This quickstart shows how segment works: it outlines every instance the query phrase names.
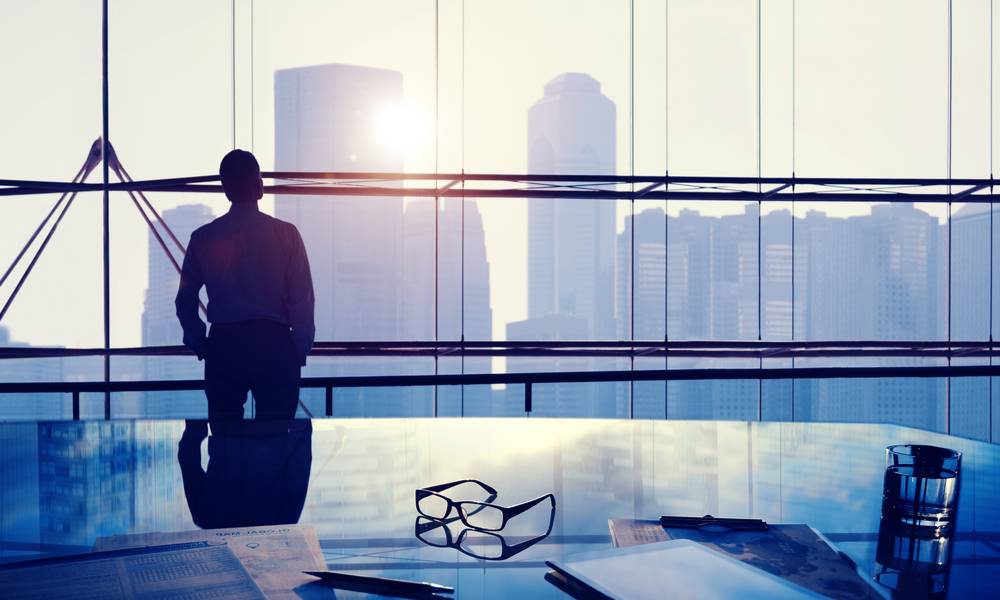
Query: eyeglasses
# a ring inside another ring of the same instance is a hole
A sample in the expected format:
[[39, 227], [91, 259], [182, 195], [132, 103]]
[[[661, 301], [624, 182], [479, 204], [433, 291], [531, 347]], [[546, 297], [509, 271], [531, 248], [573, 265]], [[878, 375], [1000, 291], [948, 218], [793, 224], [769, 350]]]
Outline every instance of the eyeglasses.
[[494, 532], [465, 528], [454, 537], [446, 523], [417, 516], [414, 527], [414, 534], [421, 541], [429, 546], [454, 548], [472, 558], [498, 561], [507, 560], [539, 542], [550, 534], [554, 523], [555, 506], [553, 499], [546, 533], [511, 544], [506, 537]]
[[[415, 502], [418, 513], [427, 518], [447, 524], [458, 519], [469, 528], [485, 531], [501, 531], [509, 520], [548, 499], [554, 511], [555, 499], [551, 493], [511, 507], [500, 506], [492, 503], [498, 493], [494, 488], [478, 480], [466, 479], [417, 489], [415, 493]], [[474, 483], [490, 495], [483, 501], [455, 501], [439, 493], [465, 483]]]

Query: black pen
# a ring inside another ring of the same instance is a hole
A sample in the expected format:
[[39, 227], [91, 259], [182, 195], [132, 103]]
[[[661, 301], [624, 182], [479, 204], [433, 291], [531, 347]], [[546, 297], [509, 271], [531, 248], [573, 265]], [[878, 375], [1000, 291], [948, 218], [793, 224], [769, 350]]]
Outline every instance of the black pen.
[[439, 584], [377, 577], [370, 577], [330, 571], [303, 571], [303, 573], [319, 578], [330, 584], [344, 584], [348, 586], [383, 588], [409, 593], [424, 594], [441, 593], [450, 594], [454, 592], [453, 588]]
[[767, 531], [768, 527], [765, 521], [758, 519], [724, 518], [719, 518], [708, 515], [701, 517], [665, 516], [660, 516], [660, 525], [665, 528], [698, 528], [709, 525], [715, 525], [727, 528], [732, 530], [755, 531]]

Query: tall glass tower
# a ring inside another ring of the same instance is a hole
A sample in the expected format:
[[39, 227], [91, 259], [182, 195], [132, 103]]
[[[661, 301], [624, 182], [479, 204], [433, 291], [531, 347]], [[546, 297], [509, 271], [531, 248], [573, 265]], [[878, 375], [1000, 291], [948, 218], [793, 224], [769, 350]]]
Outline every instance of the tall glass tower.
[[[178, 289], [179, 277], [174, 266], [166, 256], [155, 236], [150, 232], [148, 236], [148, 286], [146, 290], [142, 318], [142, 342], [143, 346], [181, 345], [183, 333], [177, 318], [174, 300]], [[150, 417], [171, 417], [201, 415], [207, 415], [207, 404], [203, 391], [145, 393], [143, 405], [131, 407], [128, 394], [117, 402], [116, 411], [125, 416]], [[144, 359], [145, 379], [161, 380], [172, 379], [202, 379], [204, 365], [192, 357], [151, 356]], [[212, 220], [214, 215], [210, 208], [203, 204], [189, 204], [163, 211], [162, 218], [181, 243], [187, 244], [193, 231]], [[162, 230], [160, 235], [168, 245], [173, 243]], [[206, 298], [203, 290], [202, 299]]]
[[[615, 304], [615, 203], [606, 201], [533, 199], [528, 205], [528, 319], [507, 324], [508, 340], [554, 340], [613, 339], [616, 333]], [[584, 73], [563, 73], [544, 86], [544, 95], [528, 110], [528, 172], [544, 174], [614, 174], [616, 166], [616, 105], [602, 93], [599, 82]], [[549, 416], [614, 416], [621, 413], [623, 398], [616, 385], [563, 384], [538, 387], [535, 393], [535, 412]], [[521, 358], [507, 360], [509, 371], [587, 370], [616, 367], [593, 359], [542, 359]]]
[[[587, 320], [588, 337], [609, 339], [614, 336], [614, 302], [615, 206], [613, 202], [601, 202], [566, 200], [536, 200], [528, 203], [528, 317], [534, 319], [556, 314]], [[614, 174], [616, 165], [615, 104], [601, 93], [600, 84], [587, 74], [564, 72], [544, 87], [544, 96], [528, 110], [528, 172], [548, 174]]]
[[[316, 299], [316, 340], [399, 340], [400, 271], [403, 210], [403, 198], [363, 197], [277, 196], [275, 200], [275, 217], [295, 224], [303, 237], [309, 257]], [[400, 151], [381, 143], [377, 132], [380, 114], [402, 103], [403, 74], [391, 70], [340, 64], [330, 64], [278, 70], [275, 75], [275, 166], [278, 171], [371, 172], [402, 172], [403, 159]]]

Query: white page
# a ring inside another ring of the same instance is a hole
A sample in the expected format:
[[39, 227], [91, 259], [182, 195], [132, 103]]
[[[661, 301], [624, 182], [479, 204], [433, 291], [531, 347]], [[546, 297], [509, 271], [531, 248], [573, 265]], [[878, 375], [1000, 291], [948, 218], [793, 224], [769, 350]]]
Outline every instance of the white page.
[[309, 526], [288, 525], [201, 530], [178, 532], [160, 532], [114, 536], [97, 539], [94, 550], [105, 550], [205, 540], [227, 543], [267, 597], [271, 599], [300, 599], [300, 595], [292, 590], [299, 586], [317, 581], [315, 577], [303, 574], [304, 570], [325, 570], [326, 565], [313, 528]]
[[5, 597], [29, 600], [57, 598], [100, 598], [110, 600], [140, 600], [154, 597], [158, 600], [170, 600], [188, 597], [193, 589], [208, 596], [238, 600], [261, 600], [264, 596], [227, 544], [192, 543], [140, 548], [120, 551], [84, 554], [35, 561], [23, 566], [11, 565], [0, 568], [0, 589], [4, 590]]

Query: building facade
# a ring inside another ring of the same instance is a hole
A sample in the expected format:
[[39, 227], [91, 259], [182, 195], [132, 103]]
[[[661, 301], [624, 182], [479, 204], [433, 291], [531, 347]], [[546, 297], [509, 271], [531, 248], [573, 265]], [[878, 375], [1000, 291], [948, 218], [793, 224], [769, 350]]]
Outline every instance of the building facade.
[[[183, 333], [177, 317], [174, 301], [179, 283], [179, 276], [175, 267], [165, 254], [151, 231], [148, 236], [148, 284], [145, 295], [142, 317], [142, 345], [147, 346], [182, 345]], [[207, 416], [207, 405], [204, 393], [197, 391], [183, 392], [150, 392], [143, 394], [140, 401], [133, 400], [137, 395], [115, 399], [115, 413], [121, 416], [148, 417], [153, 418]], [[145, 378], [157, 380], [184, 379], [201, 379], [204, 374], [203, 364], [194, 357], [153, 356], [143, 358]], [[187, 204], [163, 211], [161, 217], [180, 242], [186, 245], [193, 231], [212, 220], [214, 216], [212, 210], [205, 204]], [[165, 231], [159, 227], [160, 235], [176, 257], [179, 253]], [[202, 303], [208, 298], [203, 290]]]

